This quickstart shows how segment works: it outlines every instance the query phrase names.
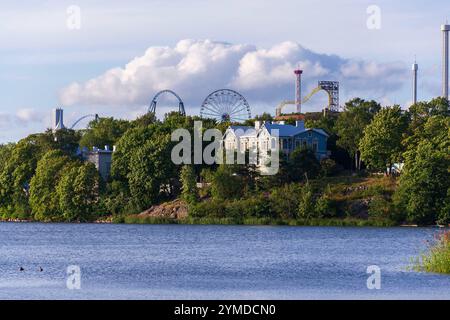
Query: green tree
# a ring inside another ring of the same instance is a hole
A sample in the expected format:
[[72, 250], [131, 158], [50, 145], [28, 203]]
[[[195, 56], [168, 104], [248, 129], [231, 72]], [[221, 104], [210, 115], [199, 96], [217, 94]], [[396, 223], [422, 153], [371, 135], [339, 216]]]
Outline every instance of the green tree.
[[414, 153], [407, 154], [404, 168], [400, 180], [400, 185], [396, 195], [397, 203], [400, 203], [400, 208], [406, 211], [408, 220], [422, 224], [430, 224], [435, 223], [438, 219], [438, 214], [442, 208], [446, 207], [446, 199], [450, 185], [450, 175], [448, 170], [450, 166], [449, 154], [435, 149], [431, 143], [423, 140], [418, 146]]
[[224, 200], [229, 199], [237, 199], [241, 198], [244, 194], [245, 183], [243, 177], [236, 174], [235, 166], [231, 165], [222, 164], [218, 168], [212, 177], [211, 186], [211, 190], [212, 196], [216, 199]]
[[41, 156], [43, 148], [37, 135], [33, 135], [21, 140], [16, 144], [11, 146], [0, 173], [0, 205], [4, 214], [9, 215], [13, 215], [18, 214], [24, 217], [30, 213], [30, 209], [28, 204], [29, 188], [29, 183], [35, 172], [37, 163]]
[[317, 200], [315, 204], [315, 208], [314, 209], [316, 217], [322, 218], [325, 217], [331, 217], [335, 216], [336, 212], [336, 210], [331, 199], [332, 198], [332, 194], [330, 186], [328, 184], [324, 191]]
[[438, 116], [449, 117], [450, 115], [449, 101], [445, 98], [441, 97], [436, 98], [428, 102], [419, 102], [411, 106], [408, 111], [411, 120], [410, 125], [411, 131], [413, 132], [423, 126], [430, 117], [434, 116]]
[[65, 221], [90, 221], [93, 217], [99, 201], [99, 196], [100, 176], [95, 166], [91, 163], [78, 163], [64, 170], [58, 183], [56, 188], [59, 205], [62, 216]]
[[421, 130], [416, 131], [413, 137], [407, 145], [407, 150], [404, 154], [405, 161], [400, 180], [399, 187], [395, 194], [395, 202], [400, 212], [405, 212], [407, 216], [408, 220], [422, 224], [430, 224], [438, 221], [442, 223], [449, 223], [450, 181], [450, 117], [438, 116], [432, 116], [421, 126]]
[[368, 125], [364, 131], [364, 135], [360, 142], [361, 158], [369, 167], [377, 170], [384, 171], [389, 167], [389, 175], [391, 168], [394, 163], [401, 161], [402, 151], [403, 153], [402, 139], [407, 130], [408, 124], [408, 119], [399, 106], [395, 106], [382, 109], [377, 113], [372, 122]]
[[181, 170], [180, 177], [180, 178], [182, 185], [182, 196], [185, 201], [189, 204], [197, 203], [198, 199], [198, 194], [196, 182], [196, 176], [193, 167], [190, 165], [184, 165]]
[[81, 138], [81, 133], [78, 131], [67, 129], [58, 130], [53, 133], [50, 129], [41, 137], [45, 142], [46, 147], [43, 151], [45, 152], [49, 150], [61, 150], [65, 154], [71, 157], [74, 156], [79, 146], [80, 136]]
[[105, 146], [113, 146], [124, 133], [131, 127], [131, 122], [124, 120], [116, 119], [112, 118], [101, 118], [98, 120], [94, 120], [89, 123], [88, 128], [84, 132], [80, 140], [80, 146], [90, 148], [95, 146], [102, 148]]
[[381, 108], [380, 104], [374, 101], [366, 101], [360, 98], [356, 98], [347, 102], [344, 107], [345, 111], [340, 114], [337, 120], [334, 128], [339, 138], [336, 143], [338, 147], [344, 148], [355, 160], [355, 168], [360, 170], [361, 166], [360, 147], [360, 141], [364, 134], [364, 130]]
[[137, 149], [130, 155], [129, 170], [127, 177], [132, 201], [139, 210], [144, 210], [161, 200], [163, 195], [170, 196], [174, 194], [174, 190], [178, 174], [175, 166], [171, 160], [171, 150], [174, 143], [171, 143], [169, 135], [164, 135], [157, 139], [153, 139], [148, 141]]
[[320, 164], [312, 150], [308, 149], [300, 148], [296, 148], [289, 156], [287, 166], [288, 174], [290, 181], [294, 182], [298, 182], [303, 181], [306, 177], [312, 179], [318, 176], [321, 169]]
[[302, 191], [302, 187], [298, 184], [293, 183], [291, 184], [286, 184], [280, 187], [273, 189], [270, 194], [269, 199], [270, 204], [273, 211], [280, 217], [286, 219], [293, 219], [297, 217], [298, 213], [299, 204], [300, 198]]
[[61, 213], [58, 196], [56, 191], [56, 187], [63, 171], [67, 170], [73, 163], [69, 157], [59, 150], [53, 150], [45, 154], [38, 162], [35, 174], [31, 180], [30, 187], [30, 195], [29, 200], [32, 211], [36, 220], [46, 221], [57, 220], [61, 220]]
[[302, 188], [300, 195], [298, 210], [298, 214], [300, 218], [308, 219], [315, 216], [315, 206], [314, 195], [312, 187], [309, 182], [306, 182]]

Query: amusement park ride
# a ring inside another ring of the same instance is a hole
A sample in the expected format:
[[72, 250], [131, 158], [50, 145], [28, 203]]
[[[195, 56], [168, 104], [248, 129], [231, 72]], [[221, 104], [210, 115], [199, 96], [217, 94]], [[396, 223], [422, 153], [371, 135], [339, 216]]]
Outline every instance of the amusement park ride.
[[221, 89], [213, 92], [206, 97], [201, 107], [200, 116], [206, 118], [213, 118], [220, 122], [239, 122], [251, 119], [250, 106], [244, 97], [239, 93], [233, 90], [227, 89]]
[[[199, 115], [203, 118], [211, 118], [221, 122], [240, 122], [251, 119], [251, 114], [250, 107], [247, 101], [241, 94], [236, 91], [228, 89], [220, 89], [209, 94], [202, 103]], [[284, 107], [288, 105], [296, 105], [296, 110], [299, 115], [301, 112], [301, 105], [307, 102], [317, 93], [323, 90], [328, 94], [328, 107], [324, 109], [334, 112], [339, 112], [339, 82], [335, 81], [318, 81], [318, 85], [305, 98], [301, 99], [301, 80], [302, 70], [295, 70], [296, 80], [296, 100], [286, 100], [280, 103], [276, 109], [276, 117], [280, 116]], [[155, 114], [158, 97], [164, 93], [168, 93], [176, 97], [179, 102], [179, 113], [185, 115], [184, 103], [176, 93], [170, 90], [164, 90], [157, 93], [151, 102], [148, 112]]]
[[[54, 110], [54, 127], [53, 129], [54, 131], [67, 128], [64, 124], [63, 112], [63, 108], [58, 108]], [[72, 130], [83, 120], [89, 118], [94, 118], [95, 122], [96, 121], [100, 120], [98, 114], [89, 114], [80, 118], [73, 123], [69, 128]]]
[[318, 81], [318, 84], [305, 98], [301, 99], [301, 74], [304, 72], [301, 70], [295, 70], [294, 72], [296, 76], [296, 100], [286, 100], [281, 102], [276, 109], [276, 115], [277, 117], [281, 116], [283, 108], [288, 105], [296, 105], [296, 109], [297, 113], [301, 113], [301, 105], [307, 102], [317, 93], [323, 89], [328, 95], [328, 105], [327, 109], [331, 111], [338, 112], [339, 110], [339, 82], [335, 81]]
[[[209, 94], [204, 100], [201, 106], [200, 115], [203, 118], [212, 118], [219, 122], [242, 122], [251, 119], [251, 113], [250, 106], [246, 99], [241, 94], [234, 90], [228, 89], [219, 89]], [[317, 92], [324, 90], [328, 95], [328, 107], [324, 109], [334, 112], [339, 112], [339, 82], [335, 81], [318, 81], [318, 85], [305, 97], [301, 99], [301, 80], [302, 70], [297, 69], [293, 71], [296, 76], [295, 91], [295, 100], [286, 100], [281, 102], [276, 109], [276, 116], [281, 117], [283, 108], [289, 105], [296, 105], [296, 111], [297, 115], [301, 115], [301, 105], [309, 101]], [[161, 90], [153, 98], [148, 109], [148, 113], [156, 114], [156, 109], [159, 97], [166, 94], [174, 96], [178, 101], [178, 113], [184, 116], [186, 115], [184, 103], [179, 95], [171, 90]], [[54, 130], [65, 128], [63, 121], [63, 109], [56, 109], [54, 126]], [[98, 114], [89, 114], [80, 118], [74, 122], [70, 129], [74, 129], [83, 119], [90, 118], [99, 119]]]
[[182, 100], [179, 95], [177, 95], [174, 91], [170, 90], [161, 90], [163, 91], [159, 91], [153, 98], [149, 107], [148, 112], [151, 113], [155, 114], [156, 112], [156, 107], [159, 96], [163, 95], [164, 94], [168, 94], [172, 95], [176, 98], [178, 99], [179, 105], [179, 113], [184, 116], [186, 114], [185, 111], [184, 104]]

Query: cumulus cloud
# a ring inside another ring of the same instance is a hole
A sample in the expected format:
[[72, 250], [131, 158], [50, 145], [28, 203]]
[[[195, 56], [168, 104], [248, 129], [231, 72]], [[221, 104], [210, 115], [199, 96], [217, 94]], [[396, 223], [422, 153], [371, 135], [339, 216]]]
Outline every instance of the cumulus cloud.
[[22, 108], [14, 112], [4, 112], [0, 113], [0, 127], [5, 128], [10, 127], [14, 125], [26, 125], [34, 123], [42, 123], [45, 118], [42, 113], [33, 108]]
[[212, 91], [219, 88], [231, 88], [240, 91], [252, 105], [264, 104], [273, 106], [282, 100], [292, 99], [294, 92], [294, 80], [293, 69], [299, 67], [304, 70], [303, 79], [303, 89], [305, 94], [316, 86], [318, 80], [333, 80], [341, 82], [341, 101], [356, 96], [371, 98], [384, 98], [400, 89], [407, 80], [407, 68], [401, 63], [380, 63], [371, 61], [348, 59], [335, 55], [321, 54], [305, 48], [294, 42], [283, 42], [268, 48], [258, 48], [252, 45], [227, 43], [210, 41], [183, 40], [173, 47], [149, 47], [144, 55], [135, 58], [124, 66], [111, 69], [95, 78], [82, 83], [73, 83], [61, 91], [60, 96], [61, 103], [65, 106], [78, 105], [100, 105], [130, 107], [134, 108], [148, 104], [153, 95], [159, 90], [172, 89], [182, 97], [188, 109], [197, 109], [205, 97]]

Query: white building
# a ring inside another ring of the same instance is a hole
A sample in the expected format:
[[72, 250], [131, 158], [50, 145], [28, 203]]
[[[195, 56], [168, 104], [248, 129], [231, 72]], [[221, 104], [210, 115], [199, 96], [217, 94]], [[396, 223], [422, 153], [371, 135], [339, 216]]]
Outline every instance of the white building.
[[226, 131], [223, 138], [223, 143], [225, 150], [238, 150], [242, 152], [255, 148], [265, 153], [269, 149], [273, 149], [276, 140], [275, 130], [278, 130], [279, 150], [288, 156], [291, 152], [300, 147], [312, 149], [319, 161], [329, 156], [327, 149], [327, 140], [329, 136], [323, 129], [311, 128], [305, 128], [304, 121], [296, 121], [296, 125], [286, 125], [283, 120], [277, 123], [255, 121], [255, 127], [245, 126], [230, 126]]

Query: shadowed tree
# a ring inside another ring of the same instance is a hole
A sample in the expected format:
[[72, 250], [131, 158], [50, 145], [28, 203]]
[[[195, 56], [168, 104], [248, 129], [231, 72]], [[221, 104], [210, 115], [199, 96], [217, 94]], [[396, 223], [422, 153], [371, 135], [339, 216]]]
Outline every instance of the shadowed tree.
[[361, 167], [360, 146], [360, 141], [364, 134], [364, 130], [366, 127], [372, 120], [375, 115], [381, 108], [380, 104], [374, 101], [366, 101], [360, 98], [356, 98], [347, 102], [344, 107], [345, 111], [340, 114], [337, 120], [334, 128], [339, 138], [337, 141], [337, 146], [345, 149], [354, 159], [354, 167], [359, 171]]

